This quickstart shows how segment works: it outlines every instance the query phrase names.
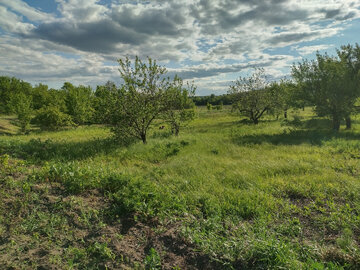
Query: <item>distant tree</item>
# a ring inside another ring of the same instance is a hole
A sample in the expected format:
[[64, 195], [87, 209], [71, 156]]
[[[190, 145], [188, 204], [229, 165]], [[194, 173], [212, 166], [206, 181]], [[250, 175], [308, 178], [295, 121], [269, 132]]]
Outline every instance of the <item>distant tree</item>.
[[338, 58], [328, 56], [327, 54], [323, 55], [317, 53], [316, 60], [309, 61], [305, 60], [297, 65], [294, 65], [292, 69], [292, 75], [298, 85], [304, 99], [315, 106], [315, 112], [320, 116], [330, 116], [333, 122], [333, 129], [338, 131], [340, 127], [340, 120], [350, 116], [354, 109], [354, 105], [359, 95], [358, 87], [354, 87], [354, 81], [346, 63]]
[[195, 106], [193, 102], [189, 97], [195, 94], [196, 87], [192, 84], [188, 83], [186, 88], [184, 87], [183, 80], [177, 77], [175, 77], [173, 86], [166, 91], [165, 99], [166, 105], [166, 109], [163, 115], [164, 119], [170, 125], [172, 133], [177, 136], [180, 132], [180, 128], [188, 124], [195, 116], [195, 112], [194, 108]]
[[74, 123], [79, 125], [80, 124], [88, 123], [92, 118], [93, 109], [92, 106], [92, 97], [93, 93], [90, 87], [86, 87], [81, 85], [77, 87], [73, 86], [70, 82], [65, 82], [62, 88], [66, 92], [65, 101], [67, 109], [67, 113], [71, 116]]
[[247, 77], [239, 77], [229, 89], [228, 93], [232, 95], [233, 105], [233, 109], [239, 111], [241, 115], [248, 117], [254, 124], [258, 124], [259, 120], [267, 110], [271, 109], [271, 97], [267, 89], [268, 85], [265, 74], [264, 69], [260, 68], [261, 69], [255, 69], [251, 76]]

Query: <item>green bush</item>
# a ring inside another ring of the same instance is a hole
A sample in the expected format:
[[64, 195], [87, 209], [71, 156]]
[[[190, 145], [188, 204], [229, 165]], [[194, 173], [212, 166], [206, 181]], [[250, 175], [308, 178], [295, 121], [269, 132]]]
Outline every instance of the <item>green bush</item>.
[[46, 106], [48, 107], [41, 108], [37, 113], [34, 119], [33, 118], [33, 123], [39, 125], [42, 130], [56, 130], [62, 127], [70, 125], [74, 125], [69, 115], [62, 112], [61, 112], [59, 108], [55, 106]]

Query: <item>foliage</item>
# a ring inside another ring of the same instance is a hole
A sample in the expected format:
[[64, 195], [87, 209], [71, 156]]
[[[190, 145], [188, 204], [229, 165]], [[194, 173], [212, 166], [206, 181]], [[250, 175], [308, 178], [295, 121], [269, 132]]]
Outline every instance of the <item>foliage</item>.
[[42, 130], [56, 130], [62, 127], [72, 125], [74, 124], [70, 116], [62, 112], [59, 108], [60, 107], [52, 106], [46, 106], [37, 111], [35, 116], [33, 120], [32, 121], [33, 123], [39, 125]]
[[[14, 102], [17, 100], [21, 102], [25, 102], [25, 99], [29, 100], [33, 99], [31, 97], [32, 86], [28, 83], [13, 77], [12, 78], [5, 76], [0, 76], [0, 113], [10, 114], [15, 112], [17, 106]], [[23, 97], [26, 96], [26, 98]]]
[[179, 78], [175, 76], [173, 87], [167, 90], [165, 99], [166, 105], [166, 110], [163, 116], [164, 120], [169, 124], [171, 128], [171, 132], [177, 136], [179, 133], [181, 127], [186, 125], [195, 118], [195, 105], [189, 97], [194, 95], [196, 89], [193, 84], [188, 83], [186, 88], [183, 87], [183, 81]]
[[[113, 130], [116, 136], [122, 140], [129, 141], [127, 140], [140, 139], [145, 144], [147, 141], [147, 135], [153, 121], [161, 116], [161, 114], [165, 113], [173, 109], [167, 97], [171, 97], [171, 92], [179, 91], [179, 85], [183, 83], [176, 76], [172, 82], [169, 78], [165, 78], [166, 69], [160, 66], [152, 59], [148, 57], [148, 63], [143, 63], [137, 56], [133, 65], [128, 58], [118, 60], [120, 67], [119, 72], [125, 84], [118, 91], [117, 103], [112, 118]], [[181, 92], [180, 98], [186, 92]]]
[[66, 104], [67, 112], [72, 118], [73, 122], [78, 125], [90, 122], [92, 118], [93, 109], [92, 106], [92, 91], [90, 87], [86, 87], [81, 85], [76, 87], [69, 82], [65, 82], [62, 88], [66, 92], [65, 100]]
[[220, 104], [227, 105], [231, 105], [232, 99], [231, 100], [231, 95], [227, 94], [220, 95], [210, 94], [212, 95], [204, 96], [197, 96], [191, 97], [196, 106], [206, 106], [208, 103], [216, 106], [217, 105], [222, 105]]
[[149, 254], [146, 256], [144, 261], [145, 267], [146, 270], [151, 270], [162, 269], [161, 264], [161, 260], [159, 255], [155, 249], [153, 248], [152, 247], [149, 251]]
[[317, 115], [322, 116], [330, 116], [333, 122], [333, 129], [338, 131], [340, 127], [340, 120], [350, 116], [354, 110], [354, 106], [360, 91], [358, 84], [359, 80], [359, 74], [355, 74], [352, 70], [348, 68], [348, 63], [346, 61], [346, 57], [340, 59], [335, 57], [331, 57], [326, 54], [324, 55], [317, 53], [316, 60], [311, 61], [305, 60], [292, 68], [292, 75], [298, 86], [298, 90], [302, 92], [301, 98], [314, 105]]
[[11, 110], [16, 113], [19, 123], [21, 130], [21, 132], [26, 132], [29, 128], [29, 126], [32, 115], [33, 110], [32, 109], [32, 101], [31, 96], [29, 96], [21, 92], [20, 93], [12, 94], [10, 101], [11, 106]]
[[117, 101], [118, 97], [118, 91], [116, 85], [112, 82], [108, 81], [104, 86], [97, 86], [96, 90], [94, 94], [93, 104], [94, 112], [94, 122], [101, 124], [111, 124], [113, 115], [112, 113], [116, 108]]
[[283, 113], [285, 120], [287, 117], [287, 112], [290, 107], [297, 107], [297, 104], [294, 104], [293, 100], [293, 96], [295, 87], [294, 83], [289, 80], [284, 79], [279, 82], [272, 82], [268, 88], [270, 99], [270, 107], [268, 111], [270, 114], [275, 115], [277, 119], [281, 113], [282, 115]]
[[41, 84], [39, 84], [34, 87], [33, 87], [32, 91], [33, 109], [36, 110], [48, 105], [52, 102], [52, 96], [50, 91], [49, 90], [47, 85]]
[[249, 118], [254, 124], [258, 124], [259, 120], [267, 110], [271, 109], [271, 98], [270, 94], [267, 90], [268, 85], [264, 71], [264, 69], [255, 69], [250, 77], [239, 77], [229, 89], [228, 93], [232, 95], [233, 103], [233, 109], [239, 111], [243, 115]]

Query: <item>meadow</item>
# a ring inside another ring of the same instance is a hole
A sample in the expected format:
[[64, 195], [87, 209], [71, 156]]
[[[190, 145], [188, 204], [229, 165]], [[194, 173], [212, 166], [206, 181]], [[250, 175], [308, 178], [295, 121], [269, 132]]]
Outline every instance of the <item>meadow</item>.
[[158, 127], [163, 123], [155, 123], [146, 145], [140, 142], [129, 146], [123, 146], [112, 139], [109, 129], [101, 125], [83, 126], [50, 132], [38, 131], [34, 126], [27, 135], [17, 135], [16, 119], [8, 116], [0, 116], [0, 249], [0, 265], [5, 269], [360, 269], [360, 181], [360, 117], [354, 117], [352, 130], [331, 131], [331, 121], [325, 118], [316, 118], [310, 108], [289, 113], [289, 121], [267, 115], [257, 126], [232, 113], [229, 108], [209, 111], [202, 107], [197, 109], [197, 118], [181, 131], [179, 136], [172, 136], [168, 127], [160, 131]]

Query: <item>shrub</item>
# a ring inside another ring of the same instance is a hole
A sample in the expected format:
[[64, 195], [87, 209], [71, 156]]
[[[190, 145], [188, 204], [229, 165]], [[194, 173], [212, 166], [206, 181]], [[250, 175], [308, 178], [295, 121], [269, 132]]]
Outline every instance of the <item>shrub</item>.
[[48, 107], [41, 108], [37, 113], [34, 119], [33, 118], [33, 123], [39, 125], [42, 130], [56, 130], [62, 127], [70, 125], [74, 125], [69, 115], [62, 112], [61, 112], [59, 108], [55, 106], [46, 106]]

